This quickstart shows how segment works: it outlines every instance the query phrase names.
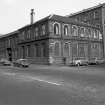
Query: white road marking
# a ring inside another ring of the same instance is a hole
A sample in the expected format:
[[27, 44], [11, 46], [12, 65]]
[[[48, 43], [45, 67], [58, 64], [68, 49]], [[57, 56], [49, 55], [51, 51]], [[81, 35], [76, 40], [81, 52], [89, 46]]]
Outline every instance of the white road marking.
[[40, 79], [39, 78], [31, 77], [31, 79], [39, 81], [44, 82], [55, 85], [61, 85], [63, 84], [53, 82]]
[[[29, 80], [34, 81], [34, 80], [37, 81], [48, 83], [50, 84], [60, 86], [58, 85], [63, 85], [63, 84], [50, 81], [49, 81], [42, 79], [38, 78], [40, 77], [36, 77], [25, 75], [18, 75], [18, 77], [18, 79], [22, 79], [26, 81], [31, 81]], [[3, 72], [2, 73], [3, 75], [14, 76], [16, 76], [18, 74], [15, 73]], [[16, 79], [17, 79], [17, 78], [16, 77]]]

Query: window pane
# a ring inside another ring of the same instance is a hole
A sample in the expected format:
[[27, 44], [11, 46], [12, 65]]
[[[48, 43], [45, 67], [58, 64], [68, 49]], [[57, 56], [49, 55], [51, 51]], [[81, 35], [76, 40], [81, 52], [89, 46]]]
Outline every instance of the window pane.
[[77, 57], [77, 43], [73, 43], [72, 46], [72, 55], [75, 57]]
[[78, 31], [76, 26], [73, 26], [72, 29], [72, 34], [73, 36], [77, 36], [78, 32], [76, 31]]
[[80, 36], [83, 37], [85, 36], [85, 33], [84, 28], [80, 28]]
[[58, 24], [54, 24], [54, 34], [59, 34], [59, 25]]
[[59, 56], [60, 54], [60, 48], [59, 43], [55, 43], [55, 47], [54, 52], [55, 50], [55, 56]]
[[68, 35], [68, 26], [64, 26], [64, 35]]
[[69, 56], [69, 43], [65, 43], [64, 46], [64, 56]]

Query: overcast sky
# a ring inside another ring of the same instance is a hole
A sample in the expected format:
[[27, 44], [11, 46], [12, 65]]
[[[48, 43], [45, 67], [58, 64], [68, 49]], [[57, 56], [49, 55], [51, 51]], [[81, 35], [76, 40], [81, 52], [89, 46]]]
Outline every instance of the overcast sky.
[[104, 3], [105, 1], [105, 0], [0, 0], [0, 34], [3, 34], [11, 32], [18, 29], [19, 28], [30, 23], [30, 9], [33, 8], [34, 8], [35, 12], [35, 21], [36, 21], [49, 15], [50, 14], [55, 14], [62, 15], [64, 16], [81, 10], [84, 9], [97, 5], [100, 3]]

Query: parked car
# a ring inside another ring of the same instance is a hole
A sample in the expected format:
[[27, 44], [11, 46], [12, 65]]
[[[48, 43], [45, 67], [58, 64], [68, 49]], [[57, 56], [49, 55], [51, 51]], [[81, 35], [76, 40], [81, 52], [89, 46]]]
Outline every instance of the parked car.
[[80, 65], [78, 66], [87, 65], [88, 65], [88, 60], [82, 59], [76, 59], [78, 60], [74, 60], [69, 64], [71, 65], [76, 66]]
[[29, 67], [29, 64], [27, 59], [19, 59], [13, 62], [14, 67], [15, 66], [18, 67]]
[[96, 64], [101, 64], [105, 63], [105, 60], [103, 59], [97, 59], [95, 60]]
[[0, 61], [0, 64], [6, 66], [11, 66], [11, 62], [8, 60], [4, 58], [3, 57]]
[[96, 65], [97, 63], [96, 62], [96, 58], [91, 58], [88, 63], [90, 65]]

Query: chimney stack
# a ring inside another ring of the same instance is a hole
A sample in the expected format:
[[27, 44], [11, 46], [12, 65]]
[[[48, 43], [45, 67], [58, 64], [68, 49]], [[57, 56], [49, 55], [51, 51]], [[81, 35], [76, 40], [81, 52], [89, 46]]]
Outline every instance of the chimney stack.
[[31, 14], [30, 12], [31, 18], [31, 24], [35, 23], [34, 22], [34, 18], [35, 12], [34, 14], [34, 9], [31, 9]]

